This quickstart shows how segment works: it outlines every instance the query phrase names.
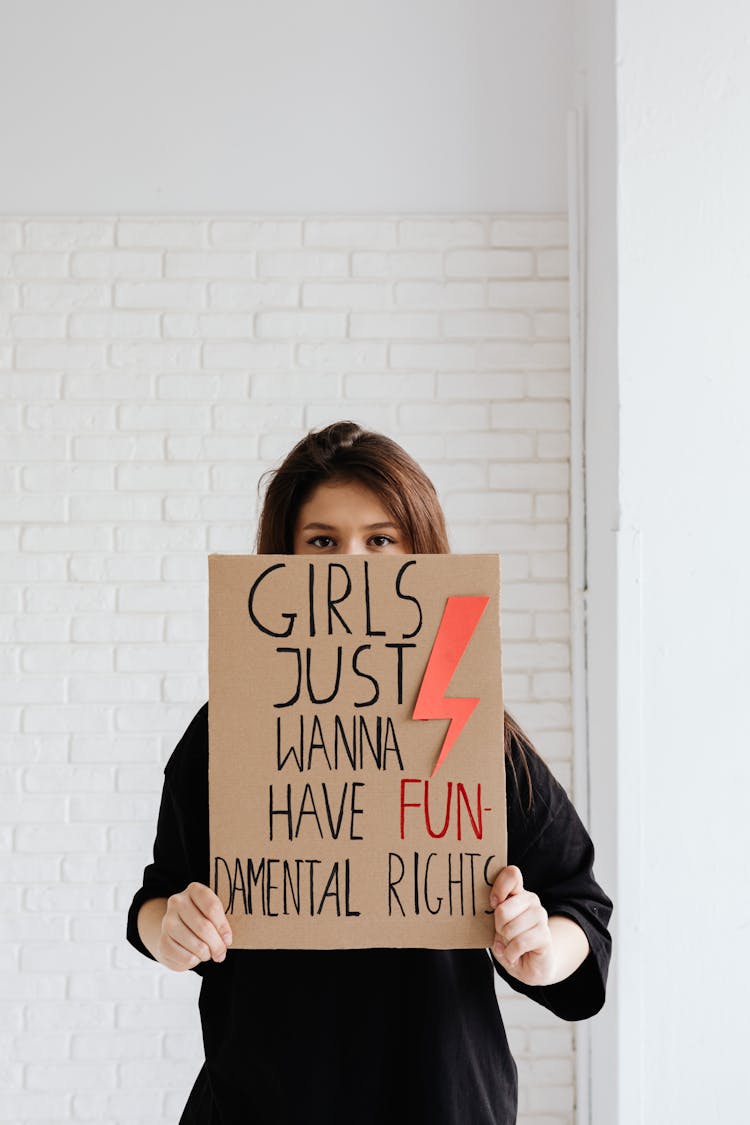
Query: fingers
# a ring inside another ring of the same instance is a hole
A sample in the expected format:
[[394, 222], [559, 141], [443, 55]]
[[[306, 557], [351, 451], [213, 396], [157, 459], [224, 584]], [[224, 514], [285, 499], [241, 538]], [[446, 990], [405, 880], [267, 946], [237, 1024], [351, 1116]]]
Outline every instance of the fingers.
[[219, 898], [208, 886], [194, 881], [186, 888], [186, 892], [195, 908], [207, 919], [223, 942], [226, 948], [232, 942], [232, 932]]
[[163, 935], [158, 948], [158, 960], [168, 968], [178, 972], [190, 970], [201, 962], [201, 958], [182, 946], [168, 935]]
[[540, 954], [546, 953], [550, 945], [550, 934], [545, 920], [540, 922], [523, 931], [507, 943], [497, 936], [493, 949], [500, 960], [504, 963], [514, 967], [523, 956], [530, 953]]
[[543, 952], [547, 950], [551, 942], [547, 913], [536, 896], [528, 892], [515, 897], [524, 899], [524, 906], [515, 917], [506, 923], [496, 917], [495, 924], [496, 928], [494, 948], [503, 961], [513, 964], [527, 952]]
[[503, 902], [510, 896], [516, 894], [523, 889], [523, 880], [521, 872], [518, 867], [511, 865], [503, 868], [499, 873], [492, 886], [490, 896], [490, 903], [493, 909]]
[[548, 920], [548, 916], [537, 895], [530, 892], [524, 892], [513, 897], [513, 901], [500, 905], [495, 912], [495, 922], [496, 936], [502, 940], [506, 946], [526, 931], [538, 925], [545, 925]]
[[[213, 955], [210, 945], [199, 937], [187, 924], [178, 917], [171, 921], [168, 930], [168, 936], [174, 943], [199, 961], [208, 961]], [[220, 957], [214, 957], [217, 961]]]
[[231, 930], [220, 901], [210, 888], [200, 883], [191, 883], [185, 890], [167, 899], [167, 908], [162, 925], [162, 952], [165, 963], [174, 968], [187, 969], [210, 959], [220, 963], [225, 960], [227, 949], [232, 940]]
[[494, 909], [495, 934], [494, 953], [504, 964], [513, 965], [527, 953], [546, 952], [551, 942], [547, 913], [537, 895], [523, 887], [522, 875], [518, 867], [508, 866], [500, 872], [491, 889], [490, 902]]

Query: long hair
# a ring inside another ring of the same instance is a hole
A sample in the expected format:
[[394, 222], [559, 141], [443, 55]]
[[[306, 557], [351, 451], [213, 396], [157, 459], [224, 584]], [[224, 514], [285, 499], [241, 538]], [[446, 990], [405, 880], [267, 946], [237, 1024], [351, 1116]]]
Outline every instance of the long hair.
[[364, 430], [354, 422], [340, 421], [317, 431], [311, 431], [295, 445], [277, 469], [271, 471], [259, 519], [256, 550], [258, 554], [287, 554], [293, 552], [295, 527], [299, 510], [319, 484], [334, 482], [357, 483], [374, 493], [407, 538], [411, 553], [450, 553], [444, 517], [434, 486], [421, 468], [396, 442], [381, 434]]
[[[256, 553], [261, 554], [293, 554], [296, 520], [301, 508], [319, 484], [337, 482], [359, 484], [374, 493], [407, 539], [410, 554], [450, 554], [444, 514], [434, 485], [414, 459], [397, 443], [384, 435], [364, 429], [352, 421], [339, 421], [317, 431], [312, 430], [293, 447], [278, 467], [262, 476], [259, 488], [265, 487], [256, 540]], [[504, 749], [517, 785], [519, 781], [514, 756], [518, 761], [526, 777], [529, 805], [532, 799], [531, 780], [526, 756], [535, 749], [518, 724], [506, 710], [504, 716]]]

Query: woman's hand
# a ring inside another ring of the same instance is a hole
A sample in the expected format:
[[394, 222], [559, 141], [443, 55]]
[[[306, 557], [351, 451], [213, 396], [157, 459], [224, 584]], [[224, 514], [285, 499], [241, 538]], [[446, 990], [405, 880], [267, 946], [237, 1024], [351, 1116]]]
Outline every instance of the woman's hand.
[[510, 976], [530, 986], [550, 985], [565, 979], [584, 961], [589, 951], [588, 941], [583, 931], [573, 920], [563, 916], [549, 917], [536, 894], [524, 888], [521, 870], [514, 866], [507, 866], [501, 870], [491, 888], [490, 903], [494, 910], [495, 936], [492, 950], [494, 957]]
[[166, 906], [154, 952], [157, 960], [174, 971], [184, 971], [194, 968], [198, 963], [208, 961], [223, 962], [232, 939], [232, 933], [220, 900], [208, 886], [193, 881], [181, 892], [166, 898]]

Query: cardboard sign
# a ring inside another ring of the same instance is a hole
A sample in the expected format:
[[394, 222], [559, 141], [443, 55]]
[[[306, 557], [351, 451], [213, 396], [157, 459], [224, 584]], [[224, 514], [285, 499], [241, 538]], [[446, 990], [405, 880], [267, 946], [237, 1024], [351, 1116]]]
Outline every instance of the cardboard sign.
[[488, 889], [506, 860], [505, 780], [499, 613], [499, 559], [498, 555], [282, 556], [209, 556], [209, 802], [211, 885], [221, 900], [233, 929], [233, 948], [484, 947], [491, 944], [494, 931]]

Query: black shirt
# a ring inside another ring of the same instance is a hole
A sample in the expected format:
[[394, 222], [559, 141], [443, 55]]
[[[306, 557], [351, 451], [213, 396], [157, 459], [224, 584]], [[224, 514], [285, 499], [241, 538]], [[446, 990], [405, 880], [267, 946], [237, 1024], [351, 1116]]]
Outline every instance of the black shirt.
[[[613, 904], [593, 877], [593, 843], [565, 792], [538, 755], [526, 752], [534, 796], [530, 810], [520, 747], [515, 744], [510, 761], [506, 758], [508, 863], [520, 867], [526, 888], [536, 891], [549, 914], [568, 915], [584, 929], [591, 950], [586, 960], [567, 980], [548, 987], [528, 987], [508, 976], [486, 950], [378, 949], [336, 950], [230, 950], [223, 963], [205, 962], [195, 968], [202, 977], [199, 1004], [206, 1058], [179, 1125], [468, 1125], [514, 1125], [517, 1113], [517, 1080], [494, 988], [494, 973], [566, 1021], [592, 1017], [603, 1005], [611, 948], [608, 927]], [[128, 912], [127, 938], [136, 949], [150, 957], [138, 934], [136, 920], [143, 902], [182, 891], [192, 880], [209, 884], [208, 779], [208, 707], [206, 703], [197, 713], [167, 763], [153, 856]]]

